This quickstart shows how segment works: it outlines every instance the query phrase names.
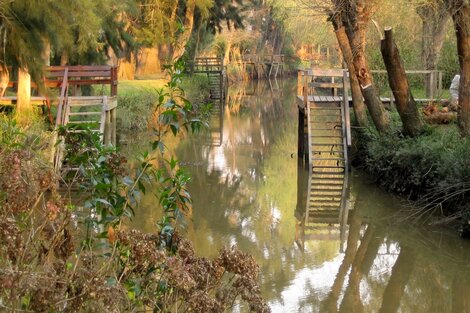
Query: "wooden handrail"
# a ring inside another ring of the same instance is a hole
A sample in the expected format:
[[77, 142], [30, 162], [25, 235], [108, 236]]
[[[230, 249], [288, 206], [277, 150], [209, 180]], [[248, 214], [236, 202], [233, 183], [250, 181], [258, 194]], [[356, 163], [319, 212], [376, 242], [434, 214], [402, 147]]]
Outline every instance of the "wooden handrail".
[[57, 116], [56, 121], [56, 128], [61, 125], [62, 125], [63, 121], [63, 116], [65, 109], [65, 105], [67, 97], [68, 82], [68, 68], [65, 68], [63, 78], [61, 86], [61, 93], [59, 99]]
[[349, 90], [348, 86], [349, 76], [349, 72], [346, 70], [344, 70], [343, 75], [343, 100], [342, 104], [344, 108], [345, 123], [346, 133], [346, 142], [349, 148], [352, 144], [352, 140], [350, 122], [349, 101]]

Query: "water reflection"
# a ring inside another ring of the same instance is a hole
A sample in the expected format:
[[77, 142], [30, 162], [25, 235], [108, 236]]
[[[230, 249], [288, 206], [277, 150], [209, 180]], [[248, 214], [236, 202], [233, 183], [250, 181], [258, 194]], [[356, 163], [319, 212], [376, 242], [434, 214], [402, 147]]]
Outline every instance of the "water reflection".
[[[195, 136], [174, 144], [174, 153], [185, 166], [192, 178], [190, 186], [194, 209], [186, 230], [198, 253], [207, 256], [213, 256], [222, 245], [235, 244], [253, 255], [260, 265], [262, 292], [274, 312], [470, 312], [470, 245], [461, 241], [452, 233], [394, 224], [388, 217], [400, 207], [400, 202], [367, 183], [364, 177], [353, 172], [350, 176], [348, 215], [346, 222], [326, 224], [324, 229], [309, 229], [302, 238], [302, 224], [298, 221], [305, 217], [308, 183], [308, 173], [299, 169], [296, 155], [297, 141], [296, 82], [279, 80], [278, 85], [261, 82], [247, 86], [230, 86], [221, 126], [220, 145], [207, 144], [207, 135]], [[160, 213], [154, 209], [156, 200], [152, 195], [147, 195], [143, 202], [147, 208], [137, 214], [135, 225], [148, 231], [154, 231], [154, 224]]]

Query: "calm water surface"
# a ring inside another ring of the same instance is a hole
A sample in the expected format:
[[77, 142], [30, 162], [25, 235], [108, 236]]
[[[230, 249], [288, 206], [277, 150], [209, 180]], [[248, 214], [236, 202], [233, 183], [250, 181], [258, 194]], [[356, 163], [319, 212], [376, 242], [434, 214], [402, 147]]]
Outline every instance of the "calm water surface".
[[[432, 228], [427, 229], [396, 222], [392, 214], [401, 208], [401, 201], [375, 188], [361, 173], [353, 171], [350, 178], [350, 211], [348, 225], [325, 225], [316, 229], [303, 229], [297, 219], [306, 209], [297, 192], [308, 185], [308, 175], [298, 167], [296, 154], [297, 135], [296, 82], [286, 80], [281, 82], [262, 82], [230, 87], [228, 100], [222, 114], [213, 118], [211, 133], [187, 138], [174, 145], [173, 152], [191, 175], [190, 191], [193, 198], [193, 212], [187, 228], [187, 235], [193, 243], [198, 254], [205, 256], [214, 256], [222, 246], [235, 244], [255, 257], [261, 268], [262, 293], [274, 312], [374, 312], [457, 313], [470, 312], [470, 244], [458, 238], [455, 233]], [[154, 210], [155, 199], [149, 195], [144, 201], [149, 209], [137, 213], [136, 227], [152, 232], [160, 213]], [[341, 228], [345, 235], [340, 240]], [[239, 307], [235, 311], [245, 311]]]

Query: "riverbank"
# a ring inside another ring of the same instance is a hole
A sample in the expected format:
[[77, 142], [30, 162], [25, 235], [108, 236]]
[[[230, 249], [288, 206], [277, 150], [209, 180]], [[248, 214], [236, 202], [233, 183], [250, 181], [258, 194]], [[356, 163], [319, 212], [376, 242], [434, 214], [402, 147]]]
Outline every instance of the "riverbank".
[[404, 138], [397, 126], [393, 132], [380, 136], [373, 130], [368, 129], [356, 131], [356, 143], [353, 155], [353, 165], [364, 170], [375, 178], [376, 183], [384, 189], [416, 202], [416, 210], [411, 213], [412, 217], [424, 221], [443, 222], [448, 223], [463, 220], [468, 220], [470, 209], [467, 201], [470, 189], [470, 139], [460, 137], [456, 124], [449, 125], [427, 126], [423, 134], [415, 138]]
[[[130, 131], [143, 130], [149, 128], [149, 122], [153, 114], [154, 106], [160, 96], [160, 90], [169, 82], [169, 78], [165, 76], [153, 77], [148, 79], [130, 80], [125, 80], [119, 81], [118, 96], [118, 101], [119, 109], [117, 113], [118, 122], [120, 126], [120, 131], [125, 133]], [[209, 102], [209, 83], [207, 78], [202, 75], [193, 75], [191, 76], [184, 76], [180, 86], [184, 92], [184, 97], [190, 100], [195, 106]]]

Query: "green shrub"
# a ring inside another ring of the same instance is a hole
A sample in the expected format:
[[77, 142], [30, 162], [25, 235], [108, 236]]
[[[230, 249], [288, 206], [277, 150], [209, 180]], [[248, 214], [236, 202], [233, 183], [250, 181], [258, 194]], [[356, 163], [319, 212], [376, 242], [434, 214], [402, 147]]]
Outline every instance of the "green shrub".
[[454, 186], [458, 186], [470, 180], [470, 138], [461, 138], [455, 125], [428, 128], [423, 135], [417, 138], [403, 138], [396, 134], [392, 134], [379, 136], [370, 131], [365, 131], [361, 136], [361, 144], [366, 153], [363, 163], [368, 171], [374, 175], [382, 186], [391, 191], [416, 199], [428, 194], [432, 190], [448, 190]]

